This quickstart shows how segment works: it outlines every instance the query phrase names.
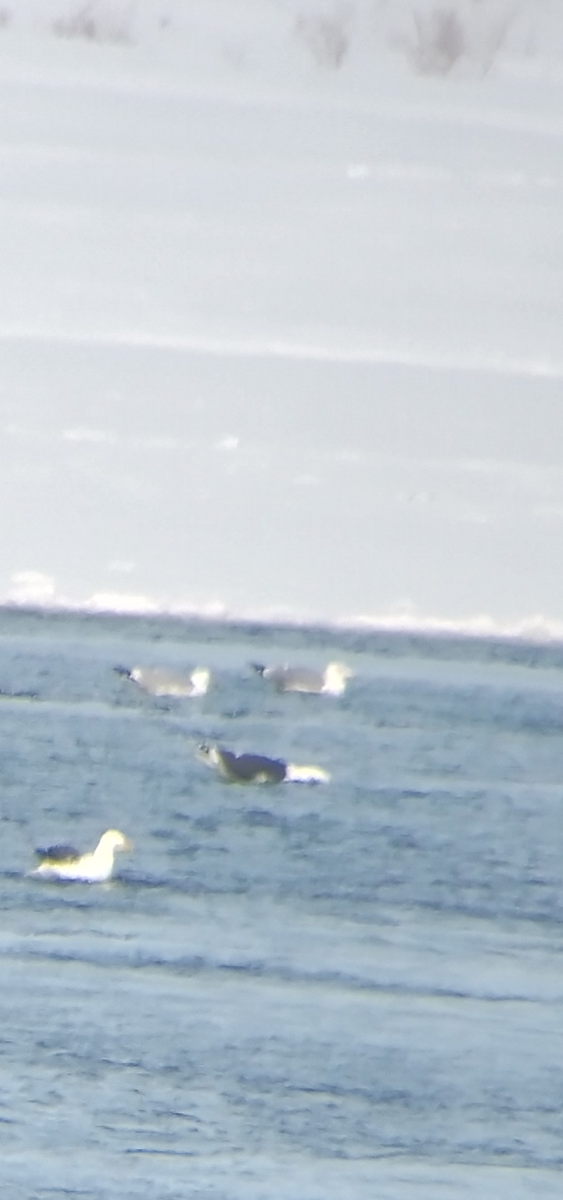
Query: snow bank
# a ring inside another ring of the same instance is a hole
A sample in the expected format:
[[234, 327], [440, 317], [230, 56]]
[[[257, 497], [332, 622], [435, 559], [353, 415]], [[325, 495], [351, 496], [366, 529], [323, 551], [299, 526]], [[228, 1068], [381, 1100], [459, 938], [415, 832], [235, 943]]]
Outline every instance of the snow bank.
[[162, 71], [176, 81], [220, 76], [224, 84], [229, 80], [268, 80], [271, 84], [337, 77], [372, 89], [377, 72], [392, 70], [419, 76], [476, 76], [517, 66], [531, 74], [558, 72], [563, 64], [563, 14], [559, 0], [530, 0], [516, 4], [509, 0], [194, 0], [19, 0], [0, 5], [0, 54], [5, 55], [8, 44], [31, 34], [60, 43], [109, 48], [121, 53], [121, 68], [127, 71], [126, 54], [143, 58], [146, 71]]

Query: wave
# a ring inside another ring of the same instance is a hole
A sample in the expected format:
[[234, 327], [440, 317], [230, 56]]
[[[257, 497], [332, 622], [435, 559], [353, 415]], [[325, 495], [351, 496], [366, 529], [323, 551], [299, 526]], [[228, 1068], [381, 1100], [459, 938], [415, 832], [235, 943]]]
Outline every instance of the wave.
[[[284, 988], [323, 988], [337, 992], [347, 991], [388, 997], [465, 1002], [472, 1001], [485, 1006], [536, 1001], [559, 1002], [561, 991], [558, 979], [533, 978], [512, 969], [495, 980], [494, 974], [487, 982], [480, 976], [475, 980], [469, 971], [465, 979], [454, 975], [449, 983], [440, 963], [436, 977], [431, 973], [409, 977], [379, 965], [357, 962], [358, 970], [345, 963], [339, 968], [327, 969], [313, 963], [290, 963], [277, 958], [246, 956], [243, 950], [236, 954], [222, 954], [217, 944], [216, 952], [188, 953], [131, 938], [122, 940], [97, 932], [87, 937], [36, 933], [32, 941], [28, 936], [11, 933], [0, 938], [0, 959], [9, 962], [49, 962], [55, 964], [70, 963], [99, 970], [158, 971], [161, 978], [166, 975], [245, 978], [249, 982], [276, 984]], [[82, 899], [74, 903], [68, 899], [64, 902], [72, 907], [89, 908]], [[71, 891], [77, 884], [62, 884], [64, 891]]]

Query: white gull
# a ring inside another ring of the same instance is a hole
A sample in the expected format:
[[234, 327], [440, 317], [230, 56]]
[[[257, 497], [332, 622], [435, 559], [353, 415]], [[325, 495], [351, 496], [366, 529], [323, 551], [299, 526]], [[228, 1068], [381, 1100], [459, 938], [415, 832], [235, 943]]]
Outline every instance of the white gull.
[[131, 850], [131, 844], [124, 834], [117, 830], [111, 829], [105, 832], [93, 851], [82, 853], [67, 845], [57, 845], [35, 851], [41, 860], [39, 866], [32, 871], [32, 875], [50, 879], [70, 880], [89, 882], [104, 882], [110, 878], [113, 870], [115, 851]]

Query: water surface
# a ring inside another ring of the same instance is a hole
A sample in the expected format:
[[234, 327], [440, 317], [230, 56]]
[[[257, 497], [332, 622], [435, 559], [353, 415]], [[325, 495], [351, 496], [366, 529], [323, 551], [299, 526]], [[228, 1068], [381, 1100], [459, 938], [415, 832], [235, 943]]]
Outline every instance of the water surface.
[[[450, 1196], [559, 1197], [563, 1068], [561, 936], [563, 648], [324, 630], [4, 611], [0, 617], [1, 870], [0, 1127], [4, 1181], [12, 1197], [164, 1198], [346, 1200], [435, 1200], [437, 1192]], [[226, 784], [195, 758], [194, 747], [204, 737], [229, 746], [327, 767], [333, 778], [327, 786], [238, 787]], [[109, 885], [51, 884], [28, 877], [34, 846], [67, 840], [89, 849], [110, 825], [134, 839], [134, 854], [118, 858], [115, 878]], [[302, 662], [317, 667], [341, 657], [358, 672], [341, 699], [276, 694], [248, 666], [250, 660]], [[213, 688], [200, 700], [154, 701], [111, 671], [114, 665], [210, 666]]]

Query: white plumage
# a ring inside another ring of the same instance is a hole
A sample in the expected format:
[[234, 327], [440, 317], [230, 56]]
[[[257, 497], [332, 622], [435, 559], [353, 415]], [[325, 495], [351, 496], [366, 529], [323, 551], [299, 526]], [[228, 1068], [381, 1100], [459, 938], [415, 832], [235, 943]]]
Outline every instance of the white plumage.
[[41, 859], [39, 866], [30, 874], [44, 878], [90, 882], [104, 882], [110, 878], [113, 870], [115, 851], [131, 850], [131, 844], [124, 834], [117, 830], [111, 829], [104, 833], [93, 851], [82, 853], [67, 845], [52, 846], [46, 849], [37, 849], [36, 853]]

